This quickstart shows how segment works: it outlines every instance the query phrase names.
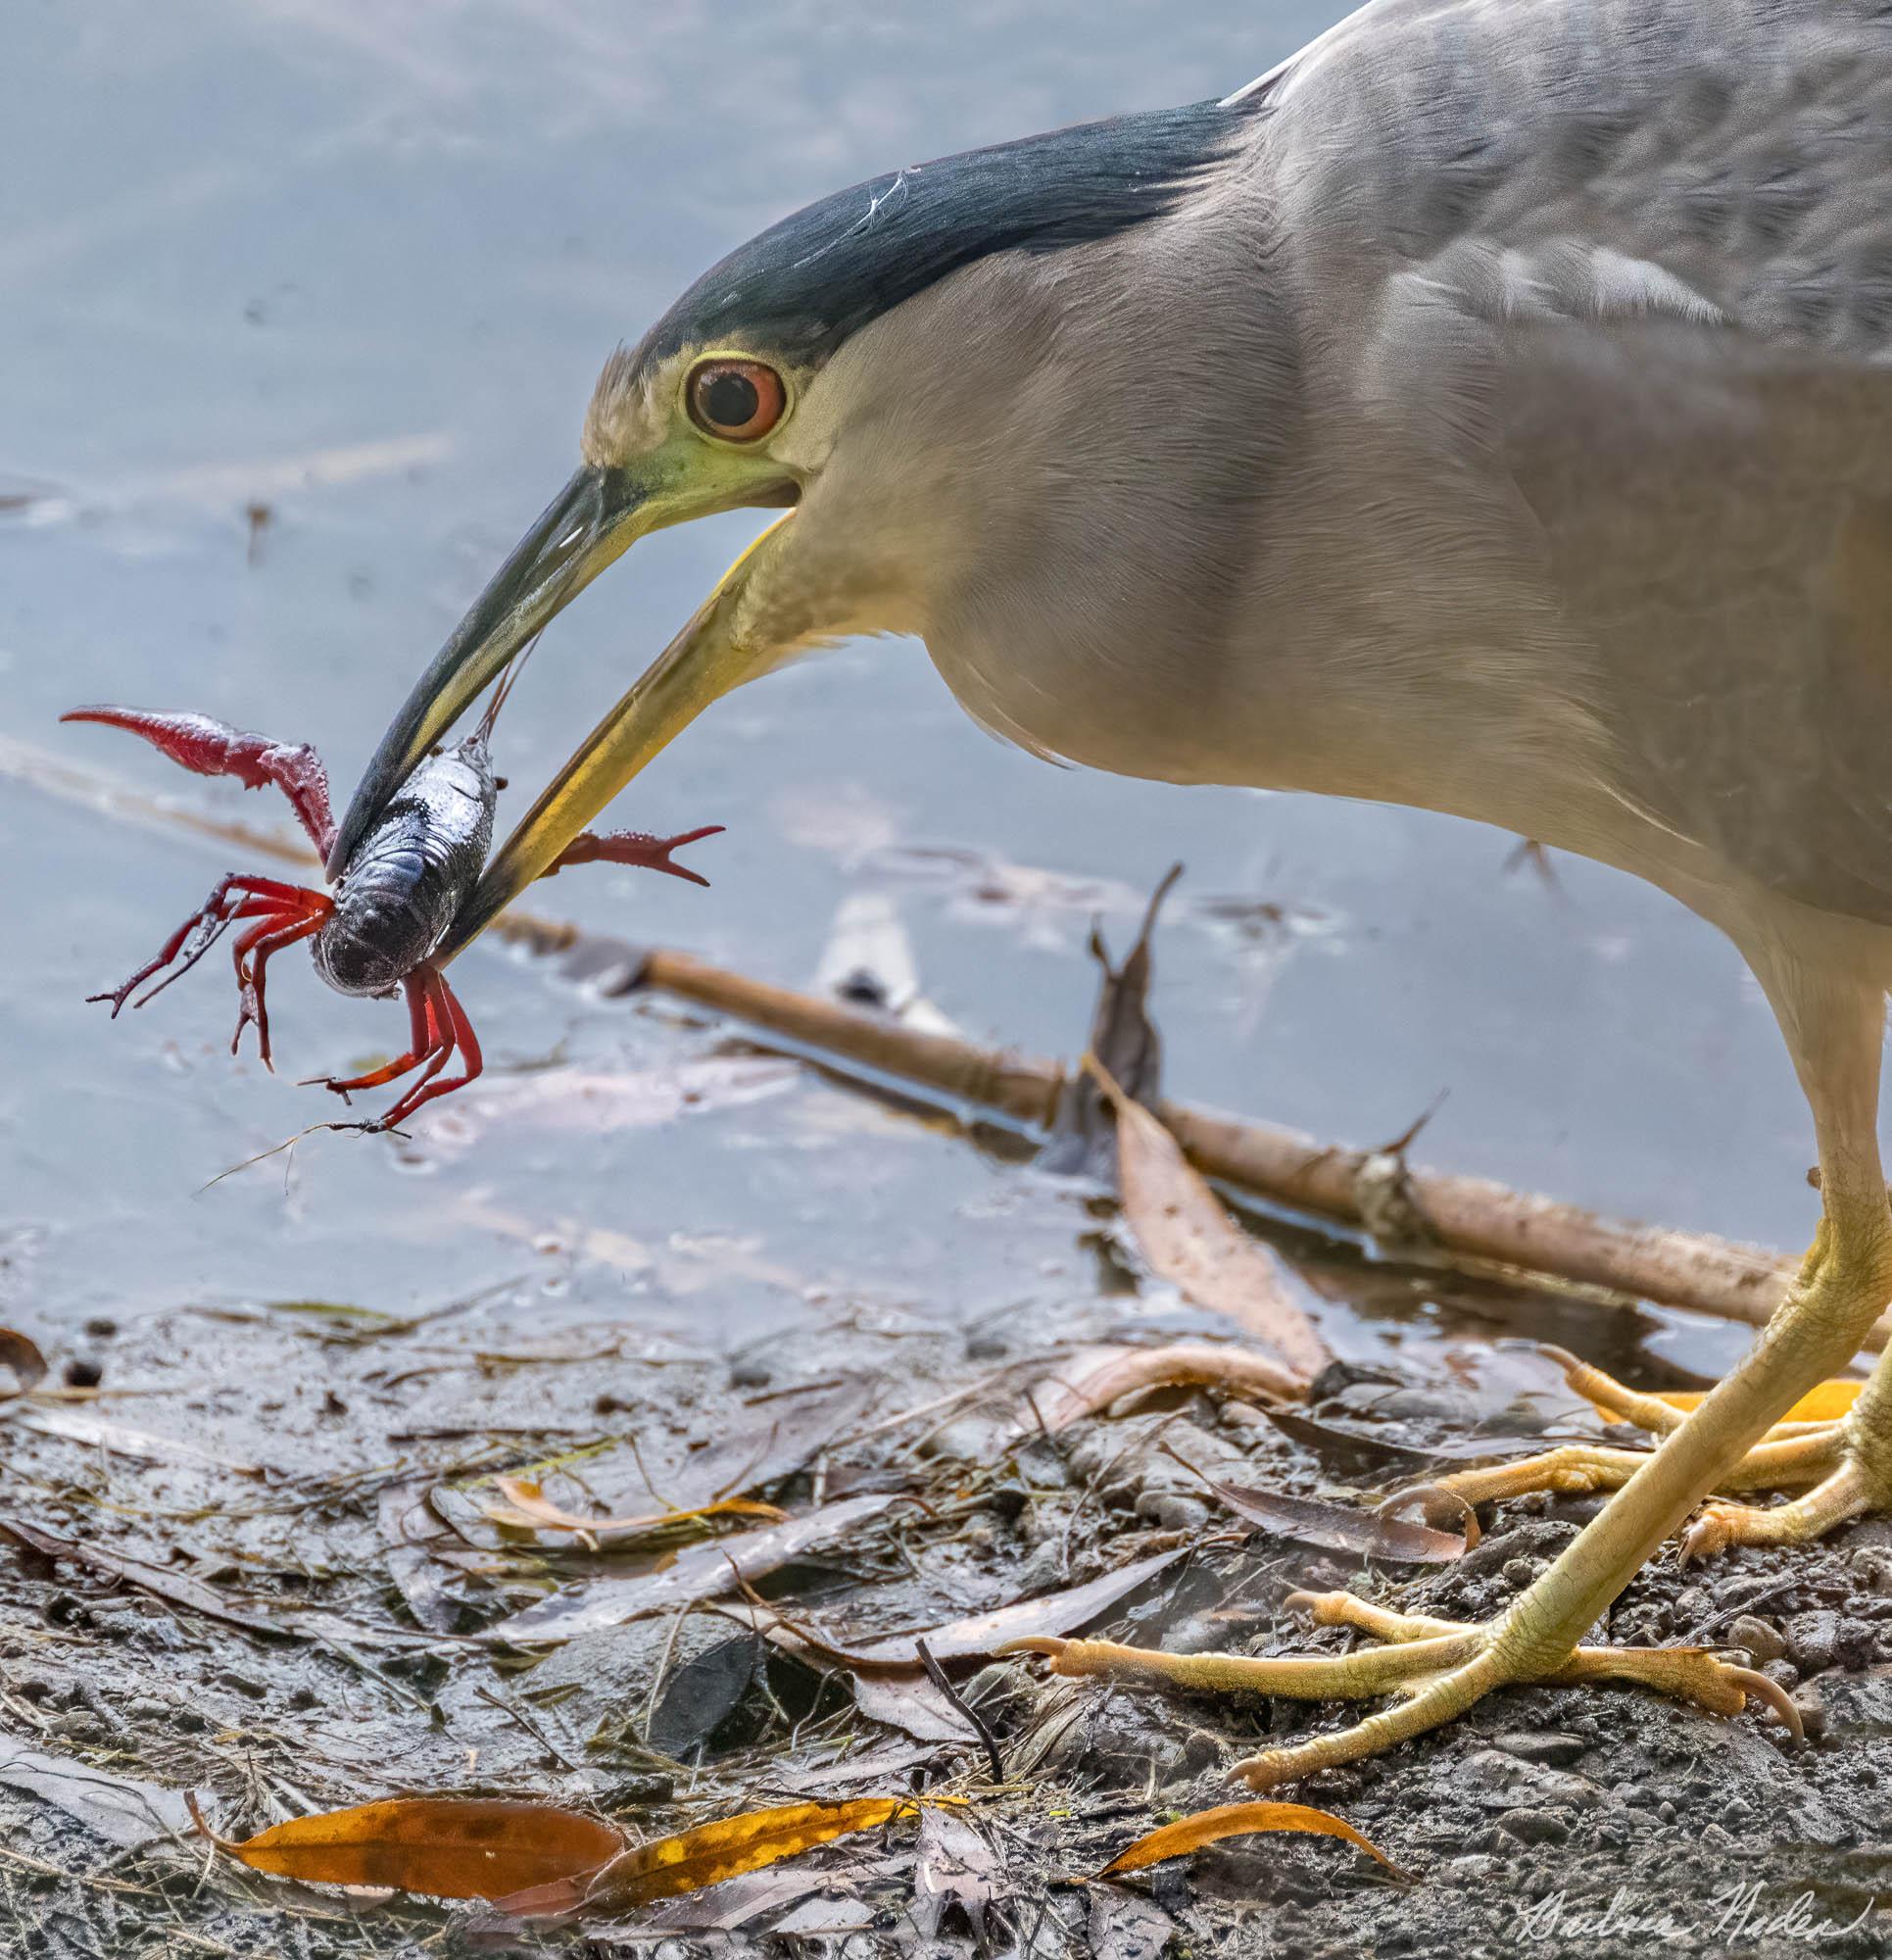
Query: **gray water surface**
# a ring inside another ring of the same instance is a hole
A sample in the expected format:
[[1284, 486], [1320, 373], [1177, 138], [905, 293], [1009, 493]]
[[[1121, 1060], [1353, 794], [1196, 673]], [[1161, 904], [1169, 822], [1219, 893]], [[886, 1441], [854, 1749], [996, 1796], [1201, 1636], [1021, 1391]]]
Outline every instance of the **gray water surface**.
[[[578, 419], [600, 363], [727, 247], [799, 203], [889, 167], [1083, 118], [1227, 92], [1334, 19], [1327, 5], [688, 3], [319, 0], [104, 0], [84, 8], [23, 1], [0, 14], [0, 672], [7, 735], [210, 809], [276, 823], [279, 808], [181, 774], [126, 736], [55, 722], [87, 699], [192, 708], [323, 749], [343, 797], [416, 671], [574, 463]], [[976, 1037], [1067, 1054], [1080, 1043], [1093, 982], [1082, 949], [1093, 909], [1125, 940], [1139, 895], [1179, 856], [1189, 871], [1163, 941], [1159, 996], [1173, 1092], [1360, 1143], [1393, 1136], [1444, 1091], [1421, 1155], [1618, 1211], [1791, 1246], [1811, 1229], [1810, 1127], [1764, 1003], [1725, 944], [1652, 890], [1565, 858], [1550, 890], [1497, 833], [1397, 809], [1126, 782], [1051, 768], [995, 744], [962, 716], [916, 645], [875, 642], [786, 672], [722, 705], [644, 775], [613, 815], [644, 827], [730, 826], [695, 853], [714, 891], [614, 870], [560, 877], [541, 907], [801, 986], [815, 974], [844, 900], [884, 894], [936, 1007]], [[222, 956], [116, 1027], [81, 998], [138, 962], [229, 862], [226, 851], [80, 812], [0, 777], [6, 957], [0, 965], [0, 1194], [7, 1317], [50, 1327], [187, 1299], [334, 1297], [400, 1310], [516, 1274], [556, 1301], [573, 1287], [733, 1344], [861, 1298], [973, 1319], [1028, 1293], [1090, 1285], [1089, 1219], [1074, 1195], [787, 1067], [716, 1059], [711, 1038], [661, 1004], [603, 1003], [486, 942], [455, 971], [486, 1041], [493, 1087], [420, 1124], [412, 1145], [326, 1136], [200, 1192], [213, 1175], [329, 1111], [293, 1078], [385, 1052], [404, 1032], [398, 1007], [339, 1000], [290, 957], [273, 985], [280, 1077], [226, 1053], [234, 1003]], [[660, 535], [591, 590], [549, 634], [502, 727], [512, 816], [763, 521], [746, 514]]]

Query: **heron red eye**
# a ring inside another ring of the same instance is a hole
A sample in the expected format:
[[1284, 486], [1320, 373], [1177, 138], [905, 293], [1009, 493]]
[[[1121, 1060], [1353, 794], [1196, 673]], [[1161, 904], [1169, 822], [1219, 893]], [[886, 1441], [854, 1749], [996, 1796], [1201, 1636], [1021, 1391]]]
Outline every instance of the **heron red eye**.
[[786, 402], [785, 386], [776, 371], [760, 362], [729, 359], [705, 362], [691, 374], [687, 396], [693, 419], [706, 432], [729, 441], [752, 442], [768, 433], [782, 417]]

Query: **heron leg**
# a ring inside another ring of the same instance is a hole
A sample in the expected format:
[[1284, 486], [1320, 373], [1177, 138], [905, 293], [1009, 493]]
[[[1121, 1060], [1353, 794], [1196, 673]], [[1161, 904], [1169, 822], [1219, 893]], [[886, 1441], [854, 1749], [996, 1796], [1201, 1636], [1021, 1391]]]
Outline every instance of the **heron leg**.
[[1753, 1694], [1787, 1714], [1775, 1684], [1697, 1650], [1586, 1647], [1579, 1644], [1636, 1571], [1711, 1492], [1722, 1487], [1758, 1445], [1790, 1452], [1785, 1467], [1807, 1468], [1822, 1438], [1770, 1435], [1809, 1392], [1849, 1362], [1892, 1294], [1892, 1227], [1875, 1136], [1883, 997], [1876, 986], [1834, 984], [1824, 994], [1776, 1000], [1819, 1128], [1824, 1212], [1819, 1234], [1782, 1303], [1742, 1362], [1671, 1431], [1554, 1563], [1491, 1622], [1446, 1633], [1437, 1621], [1412, 1625], [1337, 1594], [1322, 1611], [1391, 1642], [1369, 1656], [1318, 1657], [1327, 1673], [1243, 1670], [1215, 1679], [1232, 1657], [1166, 1656], [1136, 1649], [1097, 1652], [1096, 1643], [1077, 1642], [1050, 1655], [1054, 1667], [1205, 1686], [1252, 1686], [1264, 1692], [1338, 1694], [1394, 1694], [1395, 1700], [1349, 1727], [1250, 1757], [1232, 1773], [1262, 1790], [1378, 1752], [1451, 1720], [1491, 1690], [1517, 1683], [1631, 1681], [1722, 1713], [1736, 1713]]

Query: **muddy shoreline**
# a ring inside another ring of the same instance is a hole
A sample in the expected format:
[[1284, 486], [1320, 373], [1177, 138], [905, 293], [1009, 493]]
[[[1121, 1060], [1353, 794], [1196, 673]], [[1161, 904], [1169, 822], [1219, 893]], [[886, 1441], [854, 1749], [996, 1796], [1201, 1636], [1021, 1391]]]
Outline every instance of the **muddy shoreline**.
[[[566, 1319], [546, 1339], [523, 1286], [412, 1323], [302, 1304], [176, 1313], [88, 1338], [107, 1395], [7, 1408], [10, 1542], [0, 1560], [0, 1952], [71, 1954], [660, 1951], [1406, 1954], [1777, 1952], [1879, 1953], [1892, 1928], [1892, 1526], [1869, 1520], [1793, 1557], [1744, 1550], [1701, 1570], [1651, 1565], [1610, 1615], [1609, 1639], [1748, 1647], [1804, 1707], [1807, 1746], [1752, 1710], [1728, 1722], [1629, 1690], [1518, 1690], [1494, 1695], [1448, 1731], [1292, 1791], [1355, 1824], [1418, 1881], [1402, 1886], [1336, 1842], [1280, 1836], [1222, 1846], [1116, 1885], [1085, 1883], [1134, 1836], [1230, 1797], [1227, 1767], [1265, 1739], [1341, 1722], [1342, 1710], [1050, 1681], [1029, 1660], [976, 1665], [957, 1684], [994, 1733], [1005, 1776], [995, 1785], [980, 1740], [926, 1683], [848, 1677], [772, 1623], [776, 1612], [846, 1651], [899, 1651], [909, 1636], [1029, 1599], [1055, 1600], [1141, 1562], [1149, 1575], [1085, 1623], [1091, 1632], [1171, 1648], [1338, 1649], [1349, 1636], [1306, 1630], [1281, 1607], [1290, 1591], [1347, 1586], [1414, 1610], [1470, 1618], [1499, 1608], [1572, 1534], [1596, 1501], [1527, 1499], [1499, 1508], [1485, 1543], [1453, 1564], [1364, 1564], [1231, 1517], [1191, 1472], [1350, 1504], [1464, 1436], [1450, 1379], [1344, 1383], [1313, 1411], [1326, 1442], [1286, 1436], [1238, 1398], [1172, 1389], [1052, 1433], [1020, 1419], [1018, 1391], [1097, 1346], [1214, 1336], [1203, 1315], [1105, 1298], [950, 1329], [894, 1307], [834, 1313], [823, 1330], [731, 1359], [607, 1320]], [[474, 1911], [322, 1891], [246, 1874], [187, 1836], [178, 1793], [192, 1788], [226, 1832], [400, 1791], [464, 1789], [565, 1801], [651, 1835], [766, 1801], [931, 1789], [970, 1795], [981, 1866], [954, 1890], [910, 1823], [605, 1926], [474, 1935]], [[596, 1544], [499, 1521], [495, 1473], [534, 1478], [549, 1498], [606, 1517], [740, 1490], [789, 1511], [799, 1530], [751, 1523], [697, 1545]], [[1511, 1428], [1573, 1420], [1549, 1366], [1522, 1358]]]

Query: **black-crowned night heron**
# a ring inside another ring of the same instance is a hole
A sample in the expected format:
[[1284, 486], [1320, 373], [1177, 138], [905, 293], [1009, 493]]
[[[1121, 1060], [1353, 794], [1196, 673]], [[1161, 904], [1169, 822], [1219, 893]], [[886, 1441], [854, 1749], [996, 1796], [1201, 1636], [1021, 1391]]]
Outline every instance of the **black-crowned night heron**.
[[[397, 716], [353, 803], [343, 854], [432, 742], [569, 598], [647, 531], [744, 506], [788, 508], [571, 760], [491, 865], [456, 938], [474, 935], [685, 725], [720, 697], [810, 646], [867, 632], [916, 634], [970, 712], [1030, 751], [1139, 777], [1319, 791], [1453, 811], [1639, 873], [1731, 936], [1774, 1006], [1816, 1118], [1824, 1218], [1791, 1293], [1749, 1355], [1501, 1619], [1469, 1628], [1329, 1605], [1393, 1642], [1347, 1657], [1195, 1666], [1200, 1681], [1314, 1695], [1398, 1694], [1387, 1712], [1246, 1766], [1260, 1786], [1360, 1755], [1450, 1717], [1499, 1683], [1619, 1675], [1732, 1709], [1755, 1685], [1706, 1656], [1575, 1648], [1628, 1579], [1804, 1392], [1848, 1362], [1892, 1291], [1892, 1231], [1875, 1129], [1892, 899], [1892, 14], [1869, 0], [1380, 0], [1228, 100], [1107, 121], [897, 172], [802, 210], [729, 255], [603, 373], [583, 428], [583, 466], [475, 605]], [[1892, 1494], [1892, 1375], [1880, 1364], [1808, 1494], [1776, 1510], [1711, 1506], [1696, 1543], [1800, 1541]], [[1146, 1667], [1117, 1648], [1095, 1666]]]

